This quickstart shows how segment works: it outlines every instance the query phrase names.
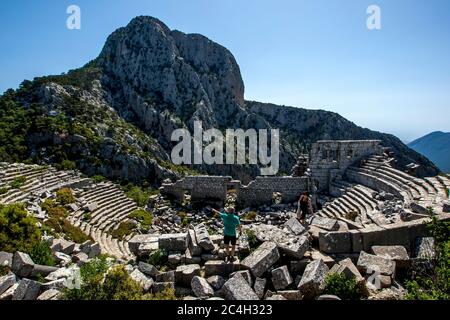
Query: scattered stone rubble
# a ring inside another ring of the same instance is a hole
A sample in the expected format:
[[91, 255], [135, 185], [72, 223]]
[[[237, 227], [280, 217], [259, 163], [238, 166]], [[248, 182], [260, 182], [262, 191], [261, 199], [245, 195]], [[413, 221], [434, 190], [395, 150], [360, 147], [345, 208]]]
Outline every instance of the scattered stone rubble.
[[[425, 237], [424, 223], [429, 221], [430, 207], [438, 219], [450, 219], [447, 190], [450, 186], [450, 178], [446, 176], [418, 179], [394, 168], [392, 159], [377, 141], [346, 141], [337, 143], [324, 141], [314, 145], [309, 167], [305, 169], [306, 158], [299, 159], [295, 172], [303, 174], [293, 180], [289, 177], [270, 179], [258, 179], [246, 186], [225, 177], [187, 177], [179, 183], [165, 183], [162, 194], [151, 196], [146, 209], [154, 214], [154, 224], [144, 235], [137, 232], [120, 241], [112, 238], [110, 232], [128, 219], [128, 214], [138, 207], [119, 188], [110, 182], [94, 183], [74, 172], [58, 172], [52, 169], [17, 164], [0, 166], [0, 186], [6, 186], [18, 176], [28, 176], [26, 184], [18, 190], [8, 189], [7, 193], [0, 196], [0, 203], [26, 202], [30, 213], [43, 220], [47, 215], [39, 207], [45, 199], [55, 197], [55, 191], [62, 187], [71, 187], [78, 201], [69, 206], [70, 222], [79, 227], [96, 241], [77, 244], [61, 239], [47, 238], [59, 267], [54, 268], [36, 265], [28, 255], [20, 252], [8, 253], [0, 251], [0, 263], [10, 268], [12, 272], [0, 278], [0, 300], [21, 299], [54, 300], [73, 278], [79, 267], [102, 253], [111, 254], [110, 262], [124, 264], [131, 277], [137, 281], [146, 292], [160, 292], [167, 288], [173, 288], [179, 297], [186, 299], [217, 299], [244, 300], [248, 299], [289, 300], [311, 299], [336, 300], [341, 298], [323, 294], [326, 276], [333, 272], [354, 278], [370, 299], [401, 299], [405, 290], [398, 285], [397, 278], [412, 265], [432, 263], [435, 258], [434, 239]], [[244, 236], [239, 237], [235, 262], [227, 261], [221, 233], [223, 225], [208, 205], [198, 206], [199, 199], [214, 192], [216, 203], [205, 200], [205, 204], [216, 205], [231, 201], [243, 205], [262, 201], [259, 205], [240, 210]], [[316, 211], [303, 226], [296, 218], [297, 205], [293, 195], [300, 195], [301, 191], [310, 191]], [[162, 271], [147, 262], [147, 257], [158, 250], [167, 256], [167, 264]], [[179, 202], [175, 202], [166, 196], [171, 192], [177, 194]], [[37, 274], [43, 275], [45, 281], [36, 278]], [[191, 192], [190, 196], [183, 195], [186, 190]], [[288, 188], [289, 181], [296, 182]]]

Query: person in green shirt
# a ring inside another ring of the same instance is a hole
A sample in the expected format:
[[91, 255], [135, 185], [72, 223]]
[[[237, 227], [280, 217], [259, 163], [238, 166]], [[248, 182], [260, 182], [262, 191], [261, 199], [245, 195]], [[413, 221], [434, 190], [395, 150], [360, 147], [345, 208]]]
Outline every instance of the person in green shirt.
[[[230, 262], [234, 262], [235, 249], [237, 241], [237, 235], [236, 228], [241, 234], [241, 227], [240, 220], [237, 214], [235, 214], [235, 207], [228, 207], [222, 212], [212, 209], [215, 213], [220, 215], [221, 219], [223, 220], [224, 228], [224, 242], [226, 250], [227, 257]], [[231, 254], [230, 251], [230, 242], [231, 244]]]

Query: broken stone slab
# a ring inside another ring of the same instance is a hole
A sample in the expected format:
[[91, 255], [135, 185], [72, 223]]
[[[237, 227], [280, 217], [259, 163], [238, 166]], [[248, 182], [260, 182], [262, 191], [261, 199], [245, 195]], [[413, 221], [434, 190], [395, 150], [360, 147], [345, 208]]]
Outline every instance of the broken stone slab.
[[192, 278], [191, 282], [191, 286], [192, 290], [196, 296], [200, 298], [211, 297], [215, 294], [213, 289], [206, 279], [203, 278], [198, 276], [196, 276]]
[[409, 266], [410, 258], [407, 252], [405, 247], [401, 246], [373, 246], [372, 251], [375, 255], [390, 259], [396, 262], [396, 266], [399, 267], [404, 268]]
[[342, 232], [336, 231], [334, 232], [319, 232], [319, 246], [320, 250], [326, 253], [330, 254], [345, 253], [352, 252], [352, 240], [350, 232]]
[[10, 274], [8, 275], [7, 275], [0, 277], [0, 296], [17, 282], [16, 277], [14, 274]]
[[89, 262], [89, 256], [85, 253], [83, 251], [72, 256], [72, 261], [78, 265], [79, 266], [81, 266]]
[[94, 243], [90, 240], [88, 240], [86, 241], [80, 245], [80, 251], [86, 254], [89, 254], [90, 250], [91, 252], [91, 247], [93, 244]]
[[96, 203], [89, 203], [85, 205], [84, 205], [82, 209], [84, 211], [92, 212], [96, 210], [97, 210], [98, 206], [98, 204]]
[[280, 259], [280, 255], [277, 246], [275, 242], [268, 241], [259, 246], [258, 248], [241, 262], [241, 264], [244, 268], [249, 269], [252, 273], [254, 277], [259, 277], [262, 275]]
[[59, 269], [58, 267], [48, 266], [40, 265], [36, 264], [33, 266], [33, 270], [31, 274], [32, 277], [35, 277], [39, 275], [45, 277]]
[[259, 300], [259, 298], [242, 275], [241, 274], [237, 274], [226, 282], [221, 290], [227, 300]]
[[338, 231], [339, 229], [339, 225], [338, 220], [334, 219], [326, 218], [327, 217], [314, 216], [311, 222], [311, 225], [315, 226], [321, 229], [329, 231]]
[[395, 262], [389, 259], [382, 257], [374, 255], [369, 254], [363, 251], [361, 251], [358, 261], [357, 266], [360, 271], [365, 274], [371, 274], [378, 271], [382, 275], [387, 275], [393, 277], [395, 273], [396, 266]]
[[225, 282], [225, 280], [222, 276], [216, 275], [212, 276], [211, 276], [206, 279], [207, 281], [210, 285], [215, 291], [220, 290], [223, 286]]
[[146, 275], [153, 277], [156, 277], [159, 273], [158, 269], [154, 266], [150, 264], [141, 261], [138, 263], [138, 267], [139, 271], [140, 271]]
[[63, 279], [60, 279], [44, 283], [41, 288], [43, 292], [44, 291], [49, 290], [55, 289], [53, 290], [58, 290], [60, 291], [68, 287], [68, 282], [66, 279], [62, 278]]
[[45, 280], [50, 281], [52, 281], [64, 278], [66, 279], [71, 278], [76, 278], [78, 275], [80, 271], [79, 267], [75, 266], [71, 266], [67, 268], [66, 267], [60, 268], [55, 271], [51, 273], [46, 277], [45, 276]]
[[187, 234], [185, 233], [178, 233], [176, 234], [164, 234], [160, 236], [158, 240], [159, 245], [159, 249], [160, 249], [168, 251], [174, 251], [185, 252], [187, 248]]
[[310, 246], [310, 242], [307, 236], [301, 236], [296, 239], [295, 238], [295, 242], [285, 243], [279, 243], [278, 246], [279, 250], [286, 255], [292, 258], [298, 259], [302, 259], [306, 252], [309, 250]]
[[214, 245], [210, 238], [209, 233], [205, 225], [202, 224], [198, 224], [194, 229], [196, 238], [198, 245], [208, 252], [214, 250]]
[[52, 251], [55, 252], [55, 251], [65, 253], [63, 254], [71, 255], [74, 251], [76, 244], [76, 243], [62, 239], [54, 239], [51, 246]]
[[190, 287], [192, 279], [195, 276], [200, 276], [201, 267], [197, 264], [193, 264], [189, 265], [185, 265], [179, 266], [176, 268], [175, 275], [175, 283], [179, 284], [183, 286]]
[[416, 240], [415, 245], [415, 257], [416, 259], [427, 260], [433, 260], [436, 258], [435, 241], [433, 237], [421, 237]]
[[253, 280], [251, 272], [248, 270], [243, 270], [235, 272], [229, 275], [230, 278], [237, 274], [241, 274], [244, 277], [251, 287], [253, 287]]
[[175, 290], [175, 283], [173, 282], [154, 282], [153, 286], [152, 287], [152, 293], [160, 293], [168, 289]]
[[137, 269], [135, 269], [130, 275], [130, 277], [140, 285], [145, 292], [149, 292], [152, 287], [154, 283], [153, 279], [147, 276]]
[[196, 238], [195, 232], [193, 229], [189, 229], [187, 233], [188, 239], [188, 250], [189, 250], [191, 255], [194, 256], [200, 256], [202, 253], [202, 247], [200, 246], [199, 245]]
[[0, 294], [0, 301], [11, 300], [12, 300], [15, 290], [18, 288], [19, 284], [17, 281], [15, 284], [8, 289], [2, 294]]
[[241, 265], [237, 260], [233, 263], [226, 263], [225, 261], [221, 260], [210, 260], [212, 261], [207, 261], [204, 265], [205, 271], [205, 275], [207, 276], [218, 275], [223, 276], [227, 276], [234, 272], [238, 271], [241, 269]]
[[283, 225], [294, 234], [298, 236], [304, 233], [306, 230], [303, 226], [298, 220], [296, 217], [290, 219]]
[[21, 252], [17, 251], [14, 255], [13, 257], [12, 270], [16, 275], [22, 278], [27, 277], [28, 277], [32, 274], [34, 267], [34, 263], [28, 254]]
[[255, 282], [253, 287], [254, 291], [259, 298], [259, 299], [263, 299], [264, 295], [265, 295], [265, 291], [267, 284], [267, 279], [263, 278], [257, 278], [256, 277]]
[[57, 300], [61, 293], [60, 291], [53, 289], [52, 289], [44, 291], [41, 295], [40, 294], [37, 298], [37, 300], [41, 301], [56, 300]]
[[290, 261], [289, 266], [289, 270], [291, 274], [296, 275], [303, 274], [304, 270], [305, 270], [307, 265], [311, 262], [308, 258], [303, 258], [300, 260], [296, 260]]
[[333, 295], [322, 295], [318, 297], [317, 300], [322, 301], [338, 301], [342, 300], [337, 296]]
[[175, 266], [184, 263], [185, 257], [180, 253], [173, 253], [173, 252], [168, 254], [168, 263], [173, 266]]
[[169, 271], [167, 272], [161, 273], [157, 275], [156, 276], [156, 282], [175, 282], [175, 271]]
[[416, 213], [423, 215], [427, 215], [429, 214], [428, 209], [426, 206], [421, 205], [421, 204], [416, 202], [412, 202], [411, 204], [410, 202], [410, 207], [413, 212]]
[[193, 256], [191, 253], [190, 249], [188, 248], [185, 253], [185, 263], [188, 264], [200, 264], [202, 261], [202, 257], [200, 256]]
[[288, 300], [282, 295], [278, 294], [274, 294], [264, 300]]
[[450, 201], [444, 201], [443, 206], [442, 212], [443, 211], [445, 213], [450, 213]]
[[5, 266], [10, 268], [12, 267], [13, 255], [12, 253], [4, 252], [5, 251], [0, 251], [0, 266]]
[[159, 238], [156, 236], [149, 234], [145, 234], [143, 235], [136, 235], [131, 239], [128, 241], [128, 245], [131, 252], [137, 256], [142, 256], [147, 255], [153, 250], [158, 250], [159, 248]]
[[300, 291], [301, 290], [285, 290], [281, 291], [277, 291], [276, 293], [277, 295], [281, 295], [283, 297], [287, 300], [294, 301], [302, 300], [303, 296]]
[[330, 269], [329, 273], [343, 274], [349, 278], [351, 278], [355, 279], [358, 284], [361, 285], [365, 283], [365, 279], [361, 274], [350, 258], [347, 258], [337, 263]]
[[305, 298], [310, 299], [320, 294], [324, 287], [325, 279], [329, 269], [323, 260], [317, 260], [312, 262], [307, 266], [298, 286], [298, 288], [302, 294]]
[[91, 245], [90, 250], [88, 254], [88, 258], [91, 259], [98, 257], [101, 253], [101, 248], [99, 243], [93, 243], [95, 244]]
[[217, 235], [218, 234], [214, 235], [210, 235], [210, 239], [213, 243], [214, 244], [220, 246], [220, 244], [221, 244], [223, 240], [223, 236], [221, 235]]
[[65, 266], [72, 262], [72, 257], [61, 252], [53, 252], [53, 256], [57, 263], [61, 265], [61, 266]]
[[12, 300], [36, 300], [39, 294], [41, 288], [41, 284], [39, 282], [28, 279], [23, 279], [19, 281], [19, 284], [13, 295]]
[[290, 274], [287, 265], [280, 267], [273, 270], [272, 271], [272, 282], [274, 287], [277, 291], [286, 289], [287, 287], [293, 283], [293, 280]]

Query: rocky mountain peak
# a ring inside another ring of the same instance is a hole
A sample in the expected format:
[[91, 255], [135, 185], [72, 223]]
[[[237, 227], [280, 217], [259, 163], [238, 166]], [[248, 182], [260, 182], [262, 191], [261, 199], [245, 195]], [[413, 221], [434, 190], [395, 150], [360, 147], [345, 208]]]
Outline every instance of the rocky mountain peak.
[[[186, 34], [179, 31], [172, 31], [162, 22], [152, 17], [142, 16], [134, 19], [125, 27], [117, 30], [109, 37], [97, 61], [104, 74], [103, 82], [110, 91], [116, 108], [126, 110], [133, 109], [138, 118], [149, 124], [142, 116], [145, 109], [162, 107], [166, 110], [181, 117], [182, 122], [191, 123], [195, 120], [206, 121], [206, 126], [223, 125], [229, 121], [229, 117], [244, 106], [244, 86], [238, 65], [232, 54], [225, 48], [203, 36], [195, 34]], [[211, 117], [212, 113], [223, 114], [223, 117]]]

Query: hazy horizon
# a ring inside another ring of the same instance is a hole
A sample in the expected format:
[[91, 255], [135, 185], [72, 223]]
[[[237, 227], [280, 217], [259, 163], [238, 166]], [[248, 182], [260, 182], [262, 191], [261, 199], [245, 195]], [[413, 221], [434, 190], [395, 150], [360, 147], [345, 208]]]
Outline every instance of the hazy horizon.
[[[98, 55], [108, 35], [118, 28], [126, 25], [136, 15], [152, 15], [171, 27], [187, 33], [200, 33], [229, 49], [234, 55], [240, 67], [246, 89], [245, 99], [312, 109], [321, 109], [336, 112], [362, 127], [393, 134], [408, 143], [433, 131], [450, 131], [450, 117], [445, 115], [450, 106], [450, 2], [443, 0], [433, 1], [433, 8], [425, 1], [378, 1], [354, 0], [343, 2], [336, 0], [326, 1], [305, 1], [291, 0], [277, 1], [261, 0], [215, 2], [200, 0], [180, 3], [174, 0], [136, 1], [63, 1], [52, 1], [0, 3], [0, 35], [7, 49], [0, 52], [0, 92], [17, 87], [25, 79], [52, 74], [59, 74], [83, 65]], [[375, 3], [381, 8], [382, 29], [370, 31], [366, 26], [366, 8]], [[81, 30], [68, 30], [65, 25], [67, 17], [66, 9], [71, 3], [81, 7]]]

